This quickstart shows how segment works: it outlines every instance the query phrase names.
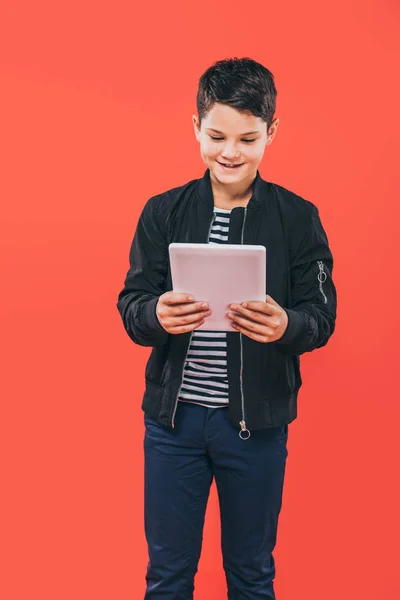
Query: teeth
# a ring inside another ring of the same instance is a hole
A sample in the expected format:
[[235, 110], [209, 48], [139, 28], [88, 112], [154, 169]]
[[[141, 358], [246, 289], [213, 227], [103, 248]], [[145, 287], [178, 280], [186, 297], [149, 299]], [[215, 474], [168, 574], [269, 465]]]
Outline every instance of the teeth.
[[241, 163], [237, 164], [220, 163], [220, 161], [216, 161], [223, 166], [230, 167], [236, 167], [241, 165]]

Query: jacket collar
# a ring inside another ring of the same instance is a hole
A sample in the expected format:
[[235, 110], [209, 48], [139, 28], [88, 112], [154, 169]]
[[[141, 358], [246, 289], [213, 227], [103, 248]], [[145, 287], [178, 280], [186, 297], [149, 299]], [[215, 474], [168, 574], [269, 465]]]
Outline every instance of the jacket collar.
[[[210, 169], [207, 168], [202, 178], [198, 179], [197, 188], [197, 195], [207, 206], [214, 206], [214, 201], [210, 176]], [[247, 208], [250, 209], [254, 208], [262, 202], [263, 195], [265, 197], [265, 182], [262, 178], [258, 170], [253, 183], [253, 189], [252, 196], [248, 203]]]

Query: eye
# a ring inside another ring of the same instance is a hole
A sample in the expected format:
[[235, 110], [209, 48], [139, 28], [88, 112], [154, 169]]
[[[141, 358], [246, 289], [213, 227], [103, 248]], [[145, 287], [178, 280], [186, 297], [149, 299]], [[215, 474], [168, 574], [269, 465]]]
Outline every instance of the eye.
[[[222, 137], [218, 137], [212, 136], [210, 134], [211, 139], [215, 141], [219, 141], [223, 139]], [[255, 137], [254, 139], [243, 139], [242, 141], [246, 143], [251, 143], [255, 141]]]

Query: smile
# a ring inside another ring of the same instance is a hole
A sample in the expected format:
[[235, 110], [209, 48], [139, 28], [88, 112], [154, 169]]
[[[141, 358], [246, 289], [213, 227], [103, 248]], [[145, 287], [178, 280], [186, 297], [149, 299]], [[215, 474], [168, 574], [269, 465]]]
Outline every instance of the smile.
[[229, 169], [234, 169], [240, 167], [244, 163], [236, 164], [222, 163], [218, 161], [217, 161], [219, 165], [220, 165], [224, 168]]

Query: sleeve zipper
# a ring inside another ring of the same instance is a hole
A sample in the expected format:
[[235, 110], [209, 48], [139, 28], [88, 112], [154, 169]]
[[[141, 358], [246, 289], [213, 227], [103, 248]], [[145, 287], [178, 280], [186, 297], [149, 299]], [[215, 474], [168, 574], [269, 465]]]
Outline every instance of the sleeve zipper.
[[324, 284], [327, 278], [327, 275], [324, 270], [324, 266], [322, 261], [316, 261], [318, 262], [319, 270], [318, 274], [319, 288], [324, 300], [325, 305], [328, 301], [328, 300], [323, 290], [323, 282]]

